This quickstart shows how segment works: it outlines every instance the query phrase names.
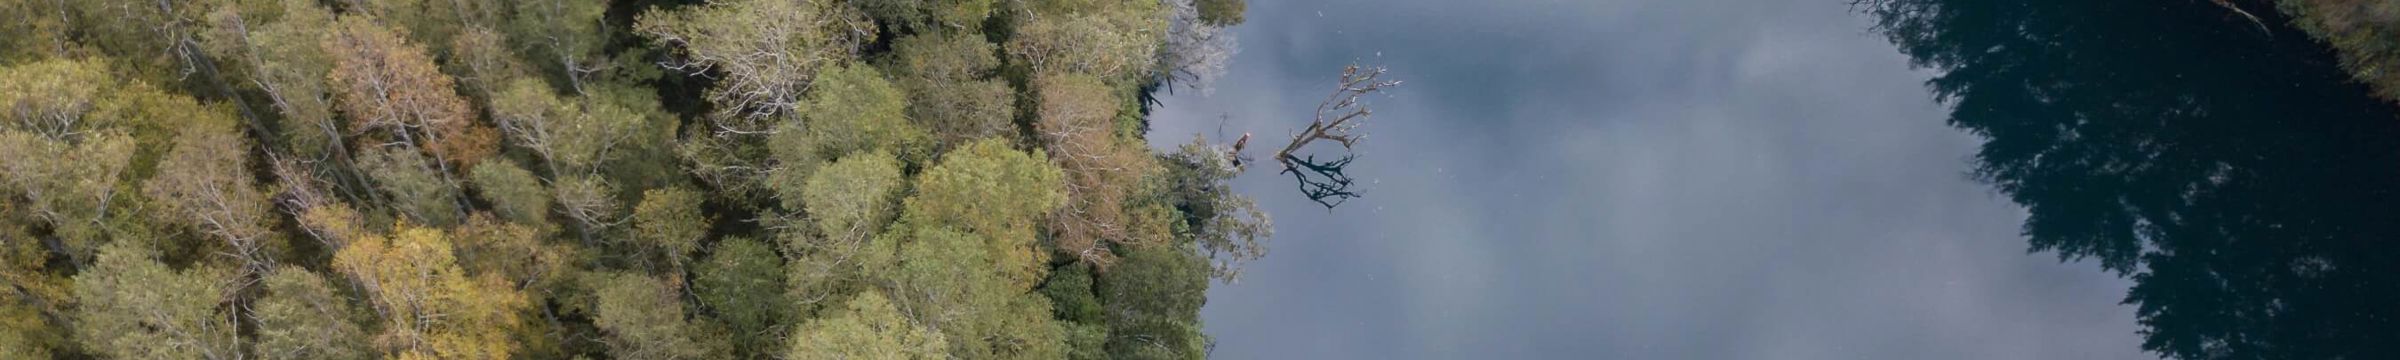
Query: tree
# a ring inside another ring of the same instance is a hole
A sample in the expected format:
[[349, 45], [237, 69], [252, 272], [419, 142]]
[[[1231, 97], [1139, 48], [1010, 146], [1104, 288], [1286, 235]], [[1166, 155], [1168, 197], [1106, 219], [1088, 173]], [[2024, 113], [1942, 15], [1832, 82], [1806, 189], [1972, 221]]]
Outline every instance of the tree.
[[1241, 22], [1244, 0], [1178, 0], [1164, 2], [1169, 12], [1168, 29], [1164, 36], [1165, 46], [1160, 50], [1156, 77], [1167, 86], [1179, 85], [1208, 93], [1213, 92], [1213, 82], [1224, 74], [1238, 49], [1236, 36], [1228, 28]]
[[709, 345], [695, 338], [696, 332], [684, 316], [684, 306], [677, 297], [678, 291], [658, 280], [641, 274], [602, 274], [596, 277], [600, 283], [595, 286], [597, 301], [594, 314], [595, 324], [610, 336], [607, 341], [611, 354], [620, 359], [695, 359], [721, 357], [725, 355], [712, 352]]
[[377, 182], [378, 187], [389, 196], [391, 206], [393, 210], [413, 221], [435, 225], [445, 225], [456, 224], [464, 215], [459, 203], [452, 195], [456, 192], [454, 185], [421, 154], [401, 148], [380, 148], [367, 150], [358, 164], [362, 171]]
[[1073, 73], [1097, 76], [1108, 81], [1130, 81], [1147, 75], [1155, 61], [1161, 38], [1166, 32], [1166, 17], [1158, 2], [1142, 1], [1071, 4], [1067, 2], [1045, 1], [1026, 4], [1033, 16], [1018, 23], [1005, 49], [1012, 61], [1027, 65], [1036, 73]]
[[451, 43], [451, 55], [443, 60], [443, 70], [454, 75], [463, 93], [474, 105], [489, 109], [494, 106], [493, 102], [500, 98], [499, 93], [507, 89], [510, 83], [522, 79], [536, 78], [535, 70], [521, 59], [514, 46], [508, 43], [508, 37], [499, 31], [480, 26], [468, 26]]
[[979, 31], [985, 19], [994, 9], [994, 0], [864, 0], [851, 3], [875, 19], [894, 29], [906, 29], [921, 33], [933, 33], [947, 31], [970, 33]]
[[1112, 359], [1200, 359], [1206, 356], [1207, 336], [1199, 329], [1198, 312], [1204, 302], [1210, 272], [1208, 264], [1187, 247], [1167, 245], [1138, 247], [1126, 254], [1124, 260], [1103, 275], [1099, 290], [1108, 315], [1109, 339], [1106, 345]]
[[460, 226], [450, 229], [448, 236], [454, 240], [457, 263], [470, 274], [496, 276], [506, 281], [514, 289], [530, 291], [549, 291], [566, 286], [563, 282], [573, 278], [575, 272], [574, 263], [580, 255], [576, 248], [546, 241], [553, 232], [549, 228], [501, 221], [488, 213], [476, 213]]
[[492, 212], [503, 219], [520, 224], [542, 226], [548, 223], [546, 219], [551, 202], [551, 194], [534, 174], [518, 166], [512, 161], [497, 160], [482, 163], [471, 169], [469, 180], [476, 185], [479, 196], [492, 205]]
[[893, 207], [904, 186], [899, 162], [890, 155], [877, 152], [844, 158], [811, 175], [802, 193], [798, 194], [817, 230], [831, 246], [859, 246], [888, 223], [893, 216]]
[[1052, 272], [1050, 276], [1037, 291], [1047, 299], [1057, 322], [1065, 332], [1067, 352], [1066, 359], [1108, 359], [1105, 345], [1108, 338], [1107, 316], [1094, 286], [1094, 275], [1089, 264], [1072, 263]]
[[1114, 254], [1149, 245], [1256, 255], [1250, 220], [1222, 220], [1251, 207], [1225, 194], [1219, 163], [1158, 157], [1143, 141], [1148, 92], [1184, 83], [1230, 53], [1225, 1], [961, 0], [0, 0], [0, 55], [0, 358], [336, 359], [667, 358], [1106, 359], [1111, 341], [1168, 332], [1117, 332], [1103, 267]]
[[17, 64], [47, 57], [65, 57], [74, 45], [69, 39], [72, 21], [67, 15], [65, 3], [28, 0], [0, 0], [0, 12], [15, 14], [45, 14], [41, 16], [22, 16], [7, 22], [0, 22], [0, 33], [13, 34], [0, 39], [0, 63]]
[[702, 212], [702, 199], [699, 193], [685, 188], [672, 187], [644, 191], [642, 199], [633, 210], [634, 237], [643, 249], [668, 260], [669, 270], [680, 270], [694, 251], [698, 250], [712, 220]]
[[981, 237], [945, 227], [912, 223], [894, 227], [894, 233], [885, 236], [901, 243], [897, 255], [899, 264], [882, 276], [892, 285], [891, 295], [903, 311], [929, 329], [936, 329], [952, 340], [953, 352], [962, 356], [979, 353], [986, 347], [982, 335], [992, 324], [986, 321], [990, 313], [1000, 310], [1015, 293], [993, 268], [997, 262]]
[[13, 131], [0, 131], [0, 152], [16, 155], [0, 158], [0, 180], [7, 180], [4, 188], [22, 200], [27, 215], [44, 223], [59, 237], [57, 246], [78, 263], [88, 261], [103, 238], [103, 222], [121, 201], [114, 185], [123, 175], [134, 152], [133, 140], [115, 132], [102, 132], [87, 136], [87, 140], [75, 143], [47, 140], [30, 133]]
[[346, 132], [333, 115], [333, 101], [328, 76], [334, 65], [330, 54], [321, 44], [330, 40], [326, 31], [335, 24], [332, 12], [309, 0], [250, 0], [226, 2], [208, 16], [214, 31], [202, 33], [202, 43], [212, 56], [225, 61], [237, 75], [247, 78], [282, 118], [282, 141], [298, 157], [318, 162], [345, 163], [349, 158], [342, 140]]
[[714, 134], [762, 134], [771, 130], [777, 116], [792, 114], [819, 70], [854, 57], [859, 46], [875, 38], [876, 29], [864, 15], [841, 3], [827, 0], [717, 0], [694, 8], [648, 11], [636, 20], [635, 31], [658, 42], [675, 45], [683, 59], [666, 64], [669, 69], [692, 74], [718, 74], [722, 79], [704, 97], [714, 105]]
[[1272, 220], [1252, 199], [1234, 192], [1230, 183], [1241, 171], [1232, 158], [1235, 154], [1230, 150], [1208, 144], [1196, 136], [1193, 142], [1184, 145], [1176, 152], [1162, 157], [1168, 170], [1169, 183], [1166, 195], [1182, 218], [1181, 231], [1193, 241], [1210, 261], [1214, 277], [1226, 281], [1238, 280], [1242, 264], [1265, 256], [1267, 249], [1264, 243], [1273, 235]]
[[901, 234], [888, 232], [855, 244], [832, 244], [802, 231], [786, 231], [778, 232], [780, 239], [795, 255], [786, 263], [785, 278], [788, 284], [784, 297], [797, 306], [794, 314], [804, 317], [816, 316], [838, 309], [838, 305], [862, 291], [868, 291], [887, 282], [885, 278], [897, 260], [897, 243], [905, 240]]
[[904, 359], [927, 360], [948, 358], [943, 350], [949, 347], [942, 333], [929, 331], [912, 323], [880, 294], [871, 291], [863, 293], [849, 301], [844, 311], [811, 321], [793, 333], [790, 353], [784, 358], [800, 360], [837, 359]]
[[1065, 202], [1065, 197], [1055, 185], [1061, 182], [1061, 171], [1051, 165], [1040, 151], [1030, 154], [1009, 149], [1005, 140], [987, 139], [968, 144], [945, 155], [942, 161], [916, 178], [915, 195], [904, 200], [902, 222], [922, 226], [947, 226], [977, 236], [986, 241], [984, 248], [995, 265], [989, 271], [1001, 274], [1011, 288], [1027, 289], [1041, 279], [1047, 263], [1047, 254], [1035, 242], [1037, 223]]
[[788, 318], [791, 305], [784, 296], [785, 288], [783, 264], [774, 249], [762, 242], [746, 238], [735, 238], [718, 242], [710, 256], [695, 269], [695, 292], [701, 304], [707, 309], [733, 333], [735, 347], [743, 356], [755, 358], [765, 355], [760, 351], [781, 345], [768, 343], [779, 338], [778, 328]]
[[255, 187], [246, 156], [248, 143], [238, 132], [229, 115], [201, 110], [193, 121], [187, 122], [174, 147], [160, 163], [156, 175], [145, 182], [144, 193], [180, 222], [198, 229], [224, 242], [230, 251], [230, 256], [240, 261], [245, 272], [262, 274], [270, 270], [274, 259], [262, 251], [276, 235], [270, 227], [271, 205], [266, 196]]
[[190, 2], [174, 2], [160, 3], [135, 0], [95, 0], [74, 2], [62, 2], [55, 11], [42, 14], [65, 17], [73, 41], [88, 46], [90, 51], [111, 61], [121, 63], [132, 77], [159, 84], [171, 84], [187, 80], [214, 80], [214, 66], [200, 47], [197, 36], [203, 31], [197, 21], [211, 7]]
[[1054, 359], [1064, 356], [1064, 329], [1053, 321], [1048, 302], [1039, 295], [1028, 293], [1029, 287], [1012, 282], [1011, 273], [995, 272], [993, 268], [1015, 268], [1014, 260], [1000, 257], [988, 248], [987, 240], [976, 235], [937, 225], [900, 224], [884, 237], [900, 242], [897, 265], [885, 274], [885, 282], [891, 284], [891, 294], [904, 312], [927, 327], [941, 332], [950, 342], [952, 356], [962, 358]]
[[0, 357], [30, 359], [52, 358], [54, 353], [59, 353], [67, 345], [60, 334], [65, 330], [51, 324], [42, 317], [41, 311], [30, 306], [13, 304], [15, 299], [0, 298], [13, 303], [0, 306]]
[[601, 70], [608, 64], [602, 50], [610, 36], [603, 20], [609, 5], [607, 1], [595, 0], [533, 0], [513, 2], [513, 15], [508, 22], [508, 38], [524, 44], [526, 55], [552, 74], [562, 79], [579, 93], [584, 93], [588, 77]]
[[204, 268], [176, 271], [157, 261], [149, 251], [129, 242], [115, 242], [103, 247], [93, 266], [75, 277], [74, 294], [80, 301], [75, 317], [77, 335], [86, 348], [112, 358], [230, 360], [244, 357], [236, 333], [236, 320], [223, 305], [230, 295], [221, 281], [224, 273]]
[[562, 99], [539, 80], [520, 79], [509, 84], [493, 101], [494, 119], [515, 144], [532, 151], [543, 159], [552, 176], [564, 176], [593, 173], [598, 165], [609, 160], [631, 142], [641, 125], [642, 116], [610, 102], [594, 100], [590, 98]]
[[72, 335], [60, 319], [73, 299], [70, 279], [63, 275], [51, 273], [46, 260], [51, 254], [28, 233], [30, 223], [7, 207], [0, 207], [0, 357], [19, 358], [49, 358], [53, 352], [64, 352], [71, 349], [69, 339]]
[[906, 118], [907, 99], [900, 89], [890, 83], [879, 69], [862, 64], [831, 68], [814, 84], [802, 108], [807, 134], [822, 156], [830, 158], [866, 151], [886, 151], [909, 159], [918, 154], [915, 150], [924, 143], [927, 135]]
[[367, 345], [367, 333], [351, 320], [358, 312], [317, 274], [302, 268], [288, 266], [276, 270], [264, 280], [266, 293], [258, 298], [250, 315], [257, 325], [255, 349], [258, 356], [267, 359], [325, 359], [332, 360], [367, 359], [371, 353]]
[[[1352, 147], [1365, 137], [1355, 130], [1372, 115], [1372, 111], [1361, 98], [1401, 84], [1401, 82], [1378, 80], [1386, 70], [1382, 68], [1363, 68], [1355, 64], [1345, 67], [1337, 87], [1316, 109], [1314, 121], [1305, 129], [1295, 135], [1289, 143], [1272, 155], [1283, 167], [1280, 173], [1292, 175], [1305, 196], [1329, 209], [1361, 195], [1349, 189], [1355, 180], [1344, 172], [1356, 155]], [[1303, 149], [1318, 140], [1329, 140], [1340, 144], [1345, 153], [1338, 158], [1329, 160], [1317, 160], [1314, 155], [1299, 155]]]
[[559, 211], [579, 226], [579, 232], [588, 247], [601, 232], [622, 222], [617, 213], [621, 205], [615, 197], [617, 190], [614, 185], [602, 178], [595, 176], [583, 175], [562, 178], [552, 184]]
[[118, 185], [135, 165], [137, 151], [147, 147], [135, 137], [145, 135], [141, 124], [151, 118], [140, 100], [167, 101], [173, 97], [138, 86], [117, 87], [117, 80], [106, 72], [104, 64], [93, 62], [49, 61], [1, 68], [0, 77], [12, 80], [0, 83], [0, 117], [8, 120], [0, 126], [0, 153], [13, 154], [0, 158], [0, 187], [27, 216], [38, 220], [59, 238], [52, 248], [61, 249], [76, 264], [87, 263], [103, 238], [108, 217], [129, 197], [118, 192]]
[[528, 303], [527, 296], [510, 287], [507, 281], [493, 273], [470, 277], [457, 263], [452, 244], [441, 231], [402, 224], [388, 237], [370, 236], [344, 248], [336, 254], [331, 267], [350, 278], [364, 293], [383, 322], [374, 342], [385, 355], [405, 358], [504, 359], [517, 350], [509, 332], [519, 326], [517, 315]]
[[985, 334], [989, 354], [976, 357], [983, 358], [1032, 360], [1069, 358], [1070, 345], [1067, 324], [1059, 322], [1053, 317], [1052, 308], [1046, 297], [1037, 294], [1016, 293], [1004, 307], [996, 310], [992, 320], [994, 330]]
[[1065, 171], [1067, 203], [1054, 216], [1055, 247], [1059, 251], [1103, 267], [1112, 261], [1113, 254], [1103, 245], [1109, 243], [1141, 244], [1166, 242], [1164, 230], [1140, 228], [1146, 225], [1165, 225], [1161, 222], [1142, 223], [1138, 213], [1129, 213], [1128, 208], [1144, 176], [1154, 171], [1157, 165], [1145, 149], [1121, 139], [1116, 125], [1118, 102], [1111, 89], [1095, 77], [1075, 75], [1048, 75], [1036, 80], [1040, 103], [1036, 128], [1044, 140], [1055, 164]]
[[505, 2], [472, 0], [338, 0], [347, 12], [368, 16], [350, 16], [354, 18], [370, 16], [395, 29], [403, 31], [415, 42], [435, 46], [432, 53], [446, 57], [451, 54], [451, 49], [439, 48], [454, 43], [462, 31], [476, 27], [492, 27], [500, 23], [507, 8]]
[[791, 263], [792, 300], [800, 303], [831, 305], [842, 295], [855, 292], [864, 280], [886, 270], [894, 259], [896, 238], [880, 234], [894, 218], [894, 202], [905, 189], [900, 162], [884, 151], [875, 151], [846, 157], [811, 174], [796, 195], [789, 190], [793, 186], [782, 186], [786, 207], [806, 209], [808, 221], [798, 222], [779, 232], [787, 247], [800, 256]]
[[470, 165], [495, 152], [496, 132], [471, 122], [474, 114], [465, 100], [457, 95], [453, 79], [441, 73], [422, 47], [408, 42], [392, 31], [363, 18], [349, 17], [337, 21], [331, 36], [323, 45], [335, 60], [331, 75], [340, 111], [352, 119], [352, 126], [358, 131], [379, 131], [397, 144], [421, 151], [434, 158], [427, 171], [448, 175], [450, 165]]
[[896, 40], [890, 67], [908, 96], [907, 117], [922, 127], [928, 129], [942, 145], [953, 146], [977, 139], [1005, 135], [1014, 131], [1015, 90], [1002, 80], [987, 78], [1000, 64], [996, 45], [974, 34], [920, 34]]
[[1244, 22], [1244, 13], [1246, 9], [1246, 0], [1193, 0], [1194, 5], [1197, 9], [1198, 20], [1211, 25], [1225, 27], [1236, 25]]

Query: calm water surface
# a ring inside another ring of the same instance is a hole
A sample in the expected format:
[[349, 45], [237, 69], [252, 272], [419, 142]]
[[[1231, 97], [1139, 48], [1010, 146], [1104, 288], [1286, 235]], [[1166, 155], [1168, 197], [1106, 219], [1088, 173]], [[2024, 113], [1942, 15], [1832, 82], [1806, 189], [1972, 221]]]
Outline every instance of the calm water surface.
[[1541, 1], [1331, 0], [1253, 3], [1235, 68], [1212, 92], [1180, 91], [1160, 108], [1153, 143], [1174, 144], [1195, 134], [1224, 139], [1247, 131], [1274, 140], [1299, 127], [1342, 63], [1385, 64], [1410, 84], [1384, 99], [1355, 172], [1372, 183], [1365, 199], [1328, 212], [1299, 197], [1284, 179], [1258, 171], [1240, 182], [1278, 217], [1273, 250], [1241, 283], [1216, 285], [1203, 315], [1225, 358], [1698, 358], [1871, 359], [2380, 358], [2400, 354], [2400, 260], [2386, 243], [2400, 236], [2400, 114], [2345, 81], [2328, 54], [2290, 27], [2257, 28], [2204, 1], [1900, 1], [1860, 9], [1836, 0]]

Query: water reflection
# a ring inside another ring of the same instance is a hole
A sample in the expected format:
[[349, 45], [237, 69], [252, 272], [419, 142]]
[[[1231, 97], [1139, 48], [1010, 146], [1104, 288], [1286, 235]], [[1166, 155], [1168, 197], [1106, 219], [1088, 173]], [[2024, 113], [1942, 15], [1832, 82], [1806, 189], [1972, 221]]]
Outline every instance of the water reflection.
[[2096, 261], [2137, 281], [2124, 301], [2137, 306], [2148, 350], [2176, 358], [2384, 358], [2400, 352], [2400, 245], [2400, 156], [2400, 115], [2339, 73], [2330, 54], [2271, 15], [2264, 30], [2208, 1], [1972, 0], [1870, 0], [1859, 8], [1877, 17], [1884, 33], [1919, 65], [1943, 73], [1928, 84], [1952, 108], [1950, 124], [1988, 139], [1976, 156], [1976, 175], [2031, 212], [2022, 229], [2034, 251]]

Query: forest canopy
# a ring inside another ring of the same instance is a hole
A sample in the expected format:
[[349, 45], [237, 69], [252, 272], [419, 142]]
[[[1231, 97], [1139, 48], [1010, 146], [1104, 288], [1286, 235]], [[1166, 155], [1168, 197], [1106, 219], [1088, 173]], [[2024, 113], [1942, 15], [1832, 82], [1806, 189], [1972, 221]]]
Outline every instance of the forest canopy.
[[1197, 315], [1211, 283], [1233, 281], [1242, 263], [1264, 255], [1270, 220], [1227, 183], [1240, 172], [1225, 147], [1198, 141], [1170, 153], [1146, 144], [1152, 93], [1171, 87], [1205, 88], [1225, 68], [1243, 0], [175, 0], [0, 1], [0, 198], [0, 358], [264, 359], [764, 359], [1203, 359], [1212, 345]]

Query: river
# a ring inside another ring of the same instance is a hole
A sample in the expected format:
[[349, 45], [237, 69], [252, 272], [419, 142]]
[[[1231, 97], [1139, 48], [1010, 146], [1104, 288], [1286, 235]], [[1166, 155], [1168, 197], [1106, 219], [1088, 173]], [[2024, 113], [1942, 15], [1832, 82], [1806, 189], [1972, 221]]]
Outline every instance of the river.
[[2380, 246], [2400, 233], [2400, 114], [2344, 79], [2327, 52], [2271, 16], [2263, 29], [2203, 1], [1895, 1], [1880, 9], [1827, 0], [1638, 0], [1548, 1], [1329, 0], [1252, 3], [1233, 68], [1212, 92], [1180, 90], [1164, 99], [1150, 137], [1163, 147], [1199, 134], [1222, 140], [1246, 132], [1276, 140], [1298, 129], [1346, 62], [1384, 65], [1407, 84], [1374, 102], [1378, 109], [1352, 174], [1367, 183], [1364, 198], [1329, 212], [1300, 196], [1288, 179], [1256, 167], [1237, 184], [1277, 217], [1272, 251], [1238, 283], [1213, 286], [1203, 315], [1221, 358], [2117, 359], [2162, 357], [2372, 358], [2396, 352], [2400, 260]]

